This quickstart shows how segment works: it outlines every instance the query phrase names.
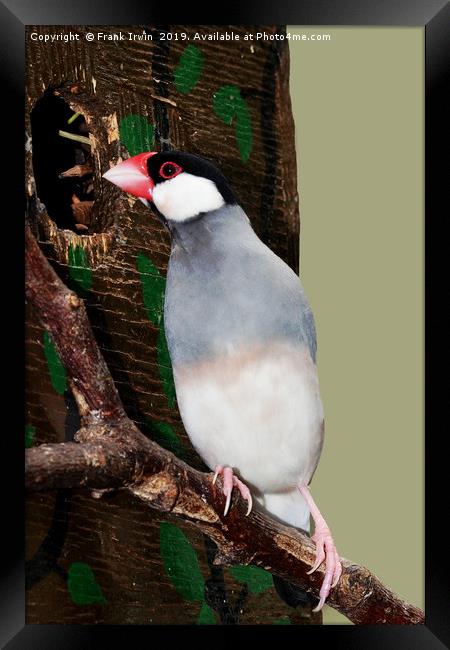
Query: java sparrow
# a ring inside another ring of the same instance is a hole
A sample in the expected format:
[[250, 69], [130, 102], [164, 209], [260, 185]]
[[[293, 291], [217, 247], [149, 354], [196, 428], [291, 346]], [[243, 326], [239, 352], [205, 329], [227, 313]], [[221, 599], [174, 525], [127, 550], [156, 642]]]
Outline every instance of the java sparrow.
[[320, 396], [316, 363], [316, 338], [314, 318], [298, 276], [258, 238], [223, 174], [210, 162], [198, 156], [179, 151], [142, 153], [126, 160], [105, 173], [104, 178], [140, 199], [157, 214], [170, 232], [172, 244], [167, 276], [164, 312], [165, 331], [172, 364], [178, 405], [185, 428], [195, 448], [214, 474], [214, 483], [219, 473], [223, 478], [223, 491], [226, 498], [225, 515], [229, 509], [233, 487], [238, 489], [251, 511], [252, 497], [248, 485], [267, 511], [283, 522], [310, 531], [310, 513], [315, 523], [316, 560], [310, 574], [325, 560], [326, 570], [316, 611], [321, 609], [330, 591], [338, 581], [343, 570], [329, 528], [315, 503], [308, 487], [320, 457], [324, 433], [324, 414]]

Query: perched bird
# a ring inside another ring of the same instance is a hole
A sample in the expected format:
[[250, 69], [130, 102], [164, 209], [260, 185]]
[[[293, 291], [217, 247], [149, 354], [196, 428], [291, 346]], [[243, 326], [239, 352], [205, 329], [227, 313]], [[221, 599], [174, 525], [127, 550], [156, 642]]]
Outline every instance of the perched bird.
[[258, 238], [223, 174], [210, 162], [198, 156], [178, 151], [143, 153], [128, 159], [107, 171], [103, 177], [137, 197], [154, 210], [171, 233], [172, 245], [167, 276], [164, 312], [165, 331], [172, 363], [178, 405], [185, 428], [196, 450], [214, 473], [214, 483], [219, 473], [223, 478], [223, 490], [226, 498], [225, 515], [229, 509], [233, 488], [238, 489], [251, 511], [253, 493], [268, 511], [283, 522], [310, 531], [310, 513], [315, 523], [316, 560], [310, 574], [325, 560], [326, 570], [317, 610], [321, 609], [331, 589], [339, 580], [342, 568], [329, 528], [314, 501], [308, 487], [320, 457], [324, 432], [324, 414], [320, 396], [316, 363], [316, 336], [313, 316], [298, 276]]

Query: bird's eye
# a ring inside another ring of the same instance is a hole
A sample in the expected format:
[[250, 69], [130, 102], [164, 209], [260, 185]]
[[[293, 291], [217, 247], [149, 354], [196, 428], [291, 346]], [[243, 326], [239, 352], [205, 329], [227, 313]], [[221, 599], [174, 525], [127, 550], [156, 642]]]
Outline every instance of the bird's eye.
[[170, 179], [176, 176], [183, 171], [181, 167], [175, 163], [169, 161], [164, 163], [161, 167], [159, 171], [160, 176], [165, 179]]

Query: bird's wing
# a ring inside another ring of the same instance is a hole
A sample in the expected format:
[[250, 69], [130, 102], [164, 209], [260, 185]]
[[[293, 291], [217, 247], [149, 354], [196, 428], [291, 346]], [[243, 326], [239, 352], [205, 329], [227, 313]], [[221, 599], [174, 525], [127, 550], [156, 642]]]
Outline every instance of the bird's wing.
[[306, 346], [314, 363], [316, 362], [316, 333], [313, 315], [299, 278], [292, 269], [257, 238], [253, 230], [250, 237], [199, 245], [194, 255], [188, 254], [181, 248], [172, 254], [168, 275], [165, 310], [165, 326], [173, 365], [185, 364], [203, 358], [207, 359], [222, 354], [229, 346], [240, 345], [244, 347], [281, 341], [289, 342], [294, 348]]

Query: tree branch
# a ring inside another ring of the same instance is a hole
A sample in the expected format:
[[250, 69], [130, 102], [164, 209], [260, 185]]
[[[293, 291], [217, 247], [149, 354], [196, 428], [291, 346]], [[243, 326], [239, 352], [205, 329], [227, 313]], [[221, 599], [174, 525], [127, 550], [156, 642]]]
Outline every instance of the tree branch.
[[128, 455], [121, 454], [119, 446], [112, 441], [103, 440], [97, 443], [91, 443], [81, 444], [69, 442], [54, 444], [45, 444], [26, 450], [26, 468], [25, 483], [26, 489], [34, 491], [78, 487], [84, 486], [99, 489], [122, 487], [128, 483], [133, 481], [135, 477], [135, 460]]
[[26, 227], [25, 231], [26, 249], [26, 269], [25, 273], [26, 289], [26, 297], [33, 305], [43, 326], [49, 331], [70, 379], [71, 387], [84, 423], [115, 419], [126, 417], [124, 409], [108, 368], [98, 347], [92, 332], [83, 302], [75, 293], [69, 290], [59, 278], [42, 253], [30, 229]]
[[[27, 232], [27, 295], [53, 339], [70, 378], [85, 426], [75, 435], [79, 443], [46, 444], [26, 451], [27, 488], [31, 490], [52, 489], [58, 487], [87, 487], [95, 489], [124, 487], [152, 508], [181, 516], [204, 532], [217, 544], [219, 551], [215, 561], [219, 564], [255, 564], [295, 583], [317, 595], [324, 577], [323, 565], [313, 575], [306, 575], [315, 560], [315, 545], [305, 534], [276, 522], [256, 508], [246, 517], [246, 505], [235, 494], [230, 512], [223, 517], [225, 500], [219, 484], [212, 486], [211, 475], [198, 472], [144, 436], [126, 415], [111, 377], [93, 336], [83, 304], [58, 278], [42, 254], [32, 235]], [[343, 560], [343, 573], [339, 583], [332, 591], [327, 602], [356, 624], [415, 624], [424, 622], [424, 616], [421, 610], [403, 601], [383, 585], [370, 571], [347, 560]], [[77, 352], [78, 345], [84, 353]]]

